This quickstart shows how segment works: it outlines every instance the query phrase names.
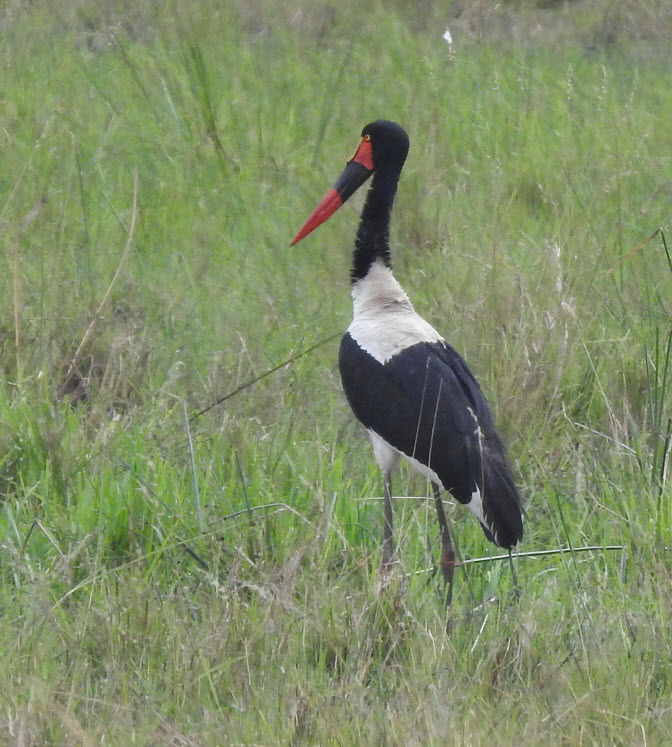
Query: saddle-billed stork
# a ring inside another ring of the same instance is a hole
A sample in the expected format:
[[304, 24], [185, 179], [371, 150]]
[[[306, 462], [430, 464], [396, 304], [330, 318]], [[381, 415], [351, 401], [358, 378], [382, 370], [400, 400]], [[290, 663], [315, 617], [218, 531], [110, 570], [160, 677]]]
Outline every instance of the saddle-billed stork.
[[409, 138], [401, 125], [382, 119], [364, 126], [356, 153], [292, 241], [295, 245], [331, 216], [370, 176], [372, 180], [364, 205], [356, 237], [351, 274], [354, 317], [340, 343], [339, 368], [346, 396], [355, 415], [368, 430], [377, 462], [384, 475], [384, 524], [381, 568], [389, 568], [394, 554], [391, 476], [402, 455], [432, 482], [442, 545], [441, 567], [450, 600], [455, 557], [441, 496], [442, 487], [476, 515], [488, 540], [510, 551], [523, 536], [521, 500], [494, 423], [492, 413], [478, 383], [463, 359], [430, 324], [416, 313], [408, 297], [392, 274], [389, 243], [390, 216], [400, 174], [409, 150]]

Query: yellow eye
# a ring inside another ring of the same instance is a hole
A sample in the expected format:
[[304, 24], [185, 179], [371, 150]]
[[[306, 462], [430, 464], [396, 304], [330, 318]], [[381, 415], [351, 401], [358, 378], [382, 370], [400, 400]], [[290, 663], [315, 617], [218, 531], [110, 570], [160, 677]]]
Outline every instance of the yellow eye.
[[363, 140], [367, 141], [367, 142], [371, 140], [371, 136], [368, 133], [363, 136]]

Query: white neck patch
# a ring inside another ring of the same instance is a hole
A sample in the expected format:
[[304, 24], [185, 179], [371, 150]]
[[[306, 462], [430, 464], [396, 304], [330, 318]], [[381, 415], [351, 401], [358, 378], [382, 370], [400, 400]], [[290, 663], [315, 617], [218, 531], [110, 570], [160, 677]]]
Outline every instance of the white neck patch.
[[437, 342], [443, 340], [438, 332], [415, 312], [407, 295], [394, 277], [391, 270], [380, 260], [376, 260], [371, 266], [366, 276], [355, 283], [352, 288], [353, 306], [353, 320], [348, 328], [348, 332], [361, 348], [383, 364], [407, 348], [420, 342]]

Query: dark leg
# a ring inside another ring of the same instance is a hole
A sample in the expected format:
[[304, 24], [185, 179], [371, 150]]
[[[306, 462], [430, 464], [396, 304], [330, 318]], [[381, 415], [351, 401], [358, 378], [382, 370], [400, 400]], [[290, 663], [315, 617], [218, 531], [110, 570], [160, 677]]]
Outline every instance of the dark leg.
[[440, 564], [446, 588], [446, 609], [452, 603], [453, 580], [455, 561], [455, 554], [452, 543], [447, 519], [445, 513], [441, 497], [441, 488], [437, 485], [433, 483], [434, 497], [440, 529], [440, 533], [442, 549]]
[[385, 572], [389, 570], [393, 562], [394, 550], [393, 527], [392, 494], [391, 496], [391, 473], [387, 471], [384, 475], [384, 513], [383, 536], [381, 571]]
[[514, 599], [518, 600], [520, 597], [520, 589], [517, 576], [513, 562], [512, 551], [510, 547], [508, 551], [509, 557], [509, 562], [512, 574], [514, 585]]

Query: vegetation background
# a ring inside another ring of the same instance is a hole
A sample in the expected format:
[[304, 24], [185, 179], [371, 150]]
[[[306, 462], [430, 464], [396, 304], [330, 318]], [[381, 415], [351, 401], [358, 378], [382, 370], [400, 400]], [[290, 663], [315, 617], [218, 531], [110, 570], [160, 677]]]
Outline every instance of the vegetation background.
[[[365, 3], [352, 0], [200, 0], [4, 0], [0, 5], [0, 237], [3, 245], [0, 302], [0, 743], [55, 744], [668, 744], [672, 742], [672, 501], [667, 473], [671, 427], [672, 271], [666, 238], [672, 193], [672, 5], [665, 0], [539, 0]], [[404, 469], [396, 481], [400, 571], [388, 593], [377, 593], [381, 487], [370, 450], [341, 393], [336, 364], [338, 337], [350, 320], [349, 255], [361, 195], [305, 242], [290, 250], [288, 243], [355, 147], [362, 125], [378, 117], [398, 120], [413, 142], [393, 215], [395, 272], [421, 312], [466, 356], [491, 400], [526, 497], [528, 518], [520, 553], [567, 549], [565, 554], [519, 556], [520, 598], [513, 596], [511, 574], [462, 507], [448, 506], [463, 561], [446, 636], [435, 565], [439, 537], [425, 480]]]

